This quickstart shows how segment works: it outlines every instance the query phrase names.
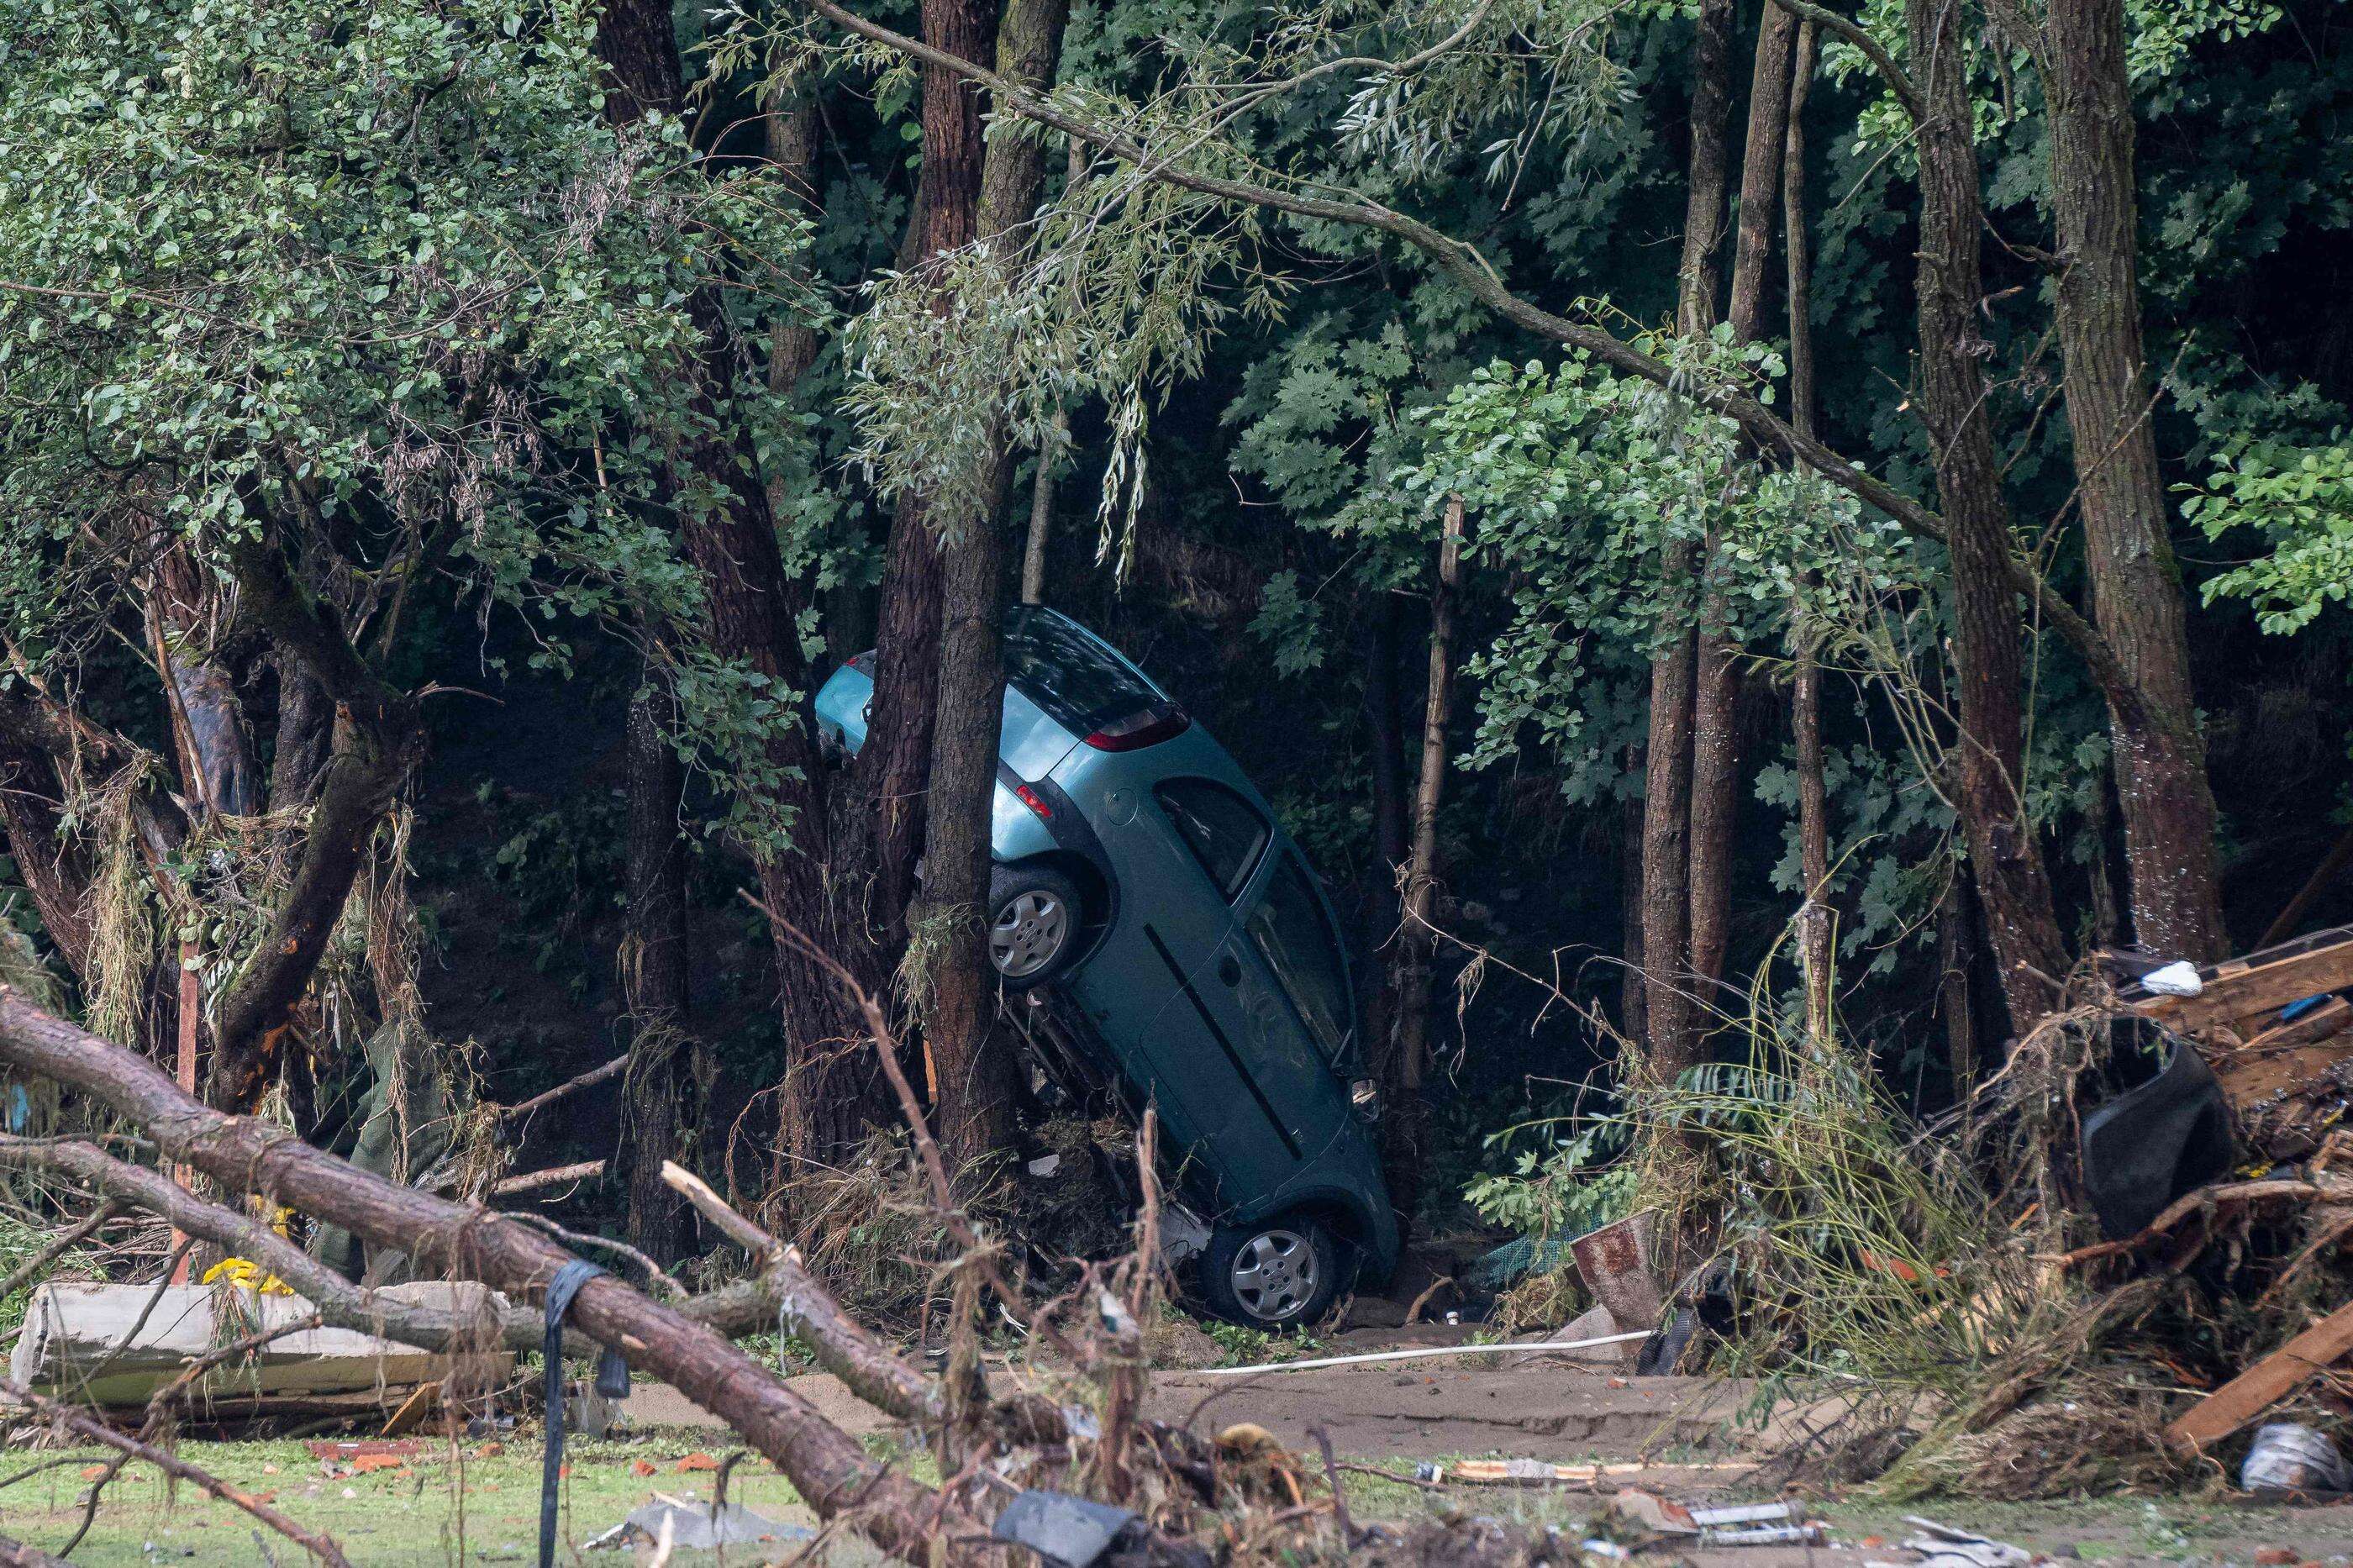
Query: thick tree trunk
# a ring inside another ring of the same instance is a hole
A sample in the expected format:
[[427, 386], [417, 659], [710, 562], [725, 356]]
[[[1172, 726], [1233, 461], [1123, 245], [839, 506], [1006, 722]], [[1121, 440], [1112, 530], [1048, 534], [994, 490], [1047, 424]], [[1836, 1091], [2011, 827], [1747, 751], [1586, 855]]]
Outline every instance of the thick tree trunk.
[[[1729, 910], [1740, 781], [1737, 706], [1743, 681], [1713, 540], [1709, 542], [1695, 655], [1693, 774], [1690, 816], [1690, 965], [1694, 984], [1705, 997], [1724, 980], [1729, 943]], [[1727, 318], [1736, 342], [1747, 342], [1757, 333], [1784, 157], [1794, 18], [1768, 0], [1764, 2], [1753, 62]]]
[[2136, 270], [2137, 199], [2135, 132], [2122, 0], [2051, 0], [2041, 53], [2047, 106], [2052, 195], [2060, 254], [2055, 310], [2094, 620], [2141, 691], [2147, 713], [2112, 710], [2117, 782], [2131, 884], [2134, 934], [2141, 944], [2171, 956], [2204, 962], [2226, 952], [2215, 851], [2215, 818], [2190, 679], [2183, 590], [2173, 555], [2152, 424], [2154, 394], [2146, 362]]
[[[1620, 957], [1625, 967], [1620, 985], [1620, 1027], [1625, 1039], [1640, 1042], [1648, 1038], [1647, 992], [1642, 872], [1645, 819], [1643, 796], [1630, 794], [1620, 802], [1618, 848], [1621, 923]], [[1626, 762], [1630, 774], [1641, 762], [1641, 752], [1630, 750]]]
[[[872, 904], [889, 947], [901, 946], [923, 847], [938, 703], [944, 587], [938, 523], [930, 497], [908, 492], [896, 504], [887, 548], [876, 644], [875, 695], [856, 772], [874, 811], [875, 882]], [[922, 169], [901, 265], [916, 268], [974, 239], [986, 157], [978, 89], [954, 71], [928, 63], [923, 69]], [[923, 41], [956, 58], [984, 64], [993, 60], [994, 9], [977, 0], [923, 0], [921, 14]]]
[[628, 784], [627, 928], [618, 961], [630, 1045], [622, 1098], [628, 1130], [628, 1229], [631, 1243], [663, 1264], [681, 1257], [684, 1240], [684, 1201], [661, 1180], [663, 1163], [684, 1158], [683, 1131], [695, 1125], [693, 1047], [684, 1029], [691, 1000], [686, 919], [686, 855], [679, 821], [683, 779], [674, 742], [675, 707], [658, 670], [647, 669], [627, 714], [625, 742]]
[[[1832, 923], [1828, 900], [1831, 842], [1820, 709], [1820, 637], [1800, 606], [1793, 606], [1790, 620], [1794, 668], [1790, 708], [1799, 786], [1799, 828], [1804, 891], [1798, 931], [1799, 959], [1805, 993], [1808, 1034], [1816, 1042], [1828, 1042], [1833, 1029], [1835, 971]], [[1816, 423], [1816, 371], [1810, 320], [1810, 239], [1808, 213], [1804, 111], [1815, 67], [1815, 26], [1810, 19], [1799, 26], [1795, 41], [1784, 143], [1783, 190], [1787, 298], [1789, 340], [1790, 417], [1796, 428], [1810, 437]]]
[[[1655, 1083], [1669, 1082], [1697, 1060], [1696, 1013], [1691, 996], [1691, 826], [1696, 633], [1686, 626], [1653, 655], [1651, 682], [1642, 861], [1643, 960], [1646, 975], [1647, 1068]], [[1732, 0], [1701, 0], [1694, 39], [1686, 216], [1679, 276], [1678, 326], [1685, 336], [1711, 330], [1716, 314], [1715, 258], [1723, 238], [1727, 184], [1726, 126], [1730, 110]], [[1691, 549], [1671, 547], [1662, 574], [1671, 593], [1688, 589], [1696, 565]]]
[[278, 708], [268, 797], [269, 810], [280, 811], [305, 805], [313, 797], [332, 749], [334, 722], [333, 703], [316, 679], [297, 660], [281, 652], [272, 658], [278, 674]]
[[[1018, 1085], [1017, 1060], [992, 1035], [997, 986], [988, 948], [991, 835], [1002, 713], [1000, 619], [1004, 547], [997, 510], [1013, 467], [1010, 443], [999, 435], [977, 494], [987, 500], [979, 516], [951, 520], [941, 539], [943, 616], [933, 750], [923, 833], [923, 959], [933, 970], [918, 992], [930, 997], [923, 1023], [933, 1070], [939, 1136], [950, 1159], [965, 1166], [1009, 1143]], [[1008, 272], [1027, 251], [1027, 228], [1042, 186], [1044, 145], [1038, 137], [998, 137], [985, 152], [972, 219], [976, 236], [997, 247]], [[1035, 89], [1050, 85], [1058, 62], [1070, 0], [1014, 0], [1006, 6], [997, 39], [997, 70], [1007, 79]]]
[[1956, 800], [2013, 1026], [2023, 1031], [2056, 1000], [2052, 982], [2066, 973], [2067, 962], [2044, 861], [2022, 797], [2022, 620], [2011, 577], [2010, 521], [1986, 409], [1988, 394], [1978, 321], [1983, 303], [1980, 267], [1981, 195], [1957, 10], [1946, 0], [1906, 0], [1912, 58], [1924, 106], [1916, 140], [1921, 184], [1921, 237], [1916, 284], [1919, 338], [1918, 405], [1936, 457], [1940, 501], [1948, 533], [1955, 608], [1953, 647], [1958, 712]]
[[1452, 702], [1452, 648], [1461, 582], [1464, 512], [1460, 497], [1449, 497], [1445, 504], [1437, 578], [1431, 595], [1426, 697], [1418, 777], [1412, 805], [1412, 839], [1403, 888], [1403, 919], [1398, 938], [1395, 974], [1398, 1092], [1387, 1116], [1388, 1176], [1396, 1208], [1406, 1215], [1416, 1212], [1426, 1159], [1427, 1110], [1425, 1092], [1435, 952], [1436, 896], [1441, 876], [1438, 827], [1450, 753], [1448, 739]]
[[[772, 775], [772, 808], [793, 826], [794, 843], [753, 846], [761, 900], [771, 915], [786, 1057], [780, 1113], [781, 1174], [810, 1163], [832, 1163], [861, 1139], [880, 1109], [871, 1063], [840, 1045], [860, 1034], [831, 975], [811, 959], [804, 942], [814, 942], [871, 981], [879, 979], [852, 899], [837, 899], [828, 839], [837, 818], [804, 715], [770, 736], [765, 759]], [[719, 652], [756, 672], [779, 691], [802, 695], [809, 681], [795, 624], [803, 602], [784, 573], [776, 521], [755, 453], [723, 405], [733, 355], [715, 300], [693, 302], [702, 341], [699, 356], [680, 369], [696, 381], [695, 430], [670, 457], [686, 555], [703, 581], [706, 603], [704, 633]], [[668, 0], [611, 0], [598, 31], [598, 48], [618, 83], [607, 111], [619, 118], [652, 110], [683, 113], [676, 40]], [[808, 169], [807, 128], [787, 112], [766, 126], [781, 154]], [[782, 339], [786, 374], [796, 377], [815, 353], [814, 339], [795, 337], [787, 327]]]

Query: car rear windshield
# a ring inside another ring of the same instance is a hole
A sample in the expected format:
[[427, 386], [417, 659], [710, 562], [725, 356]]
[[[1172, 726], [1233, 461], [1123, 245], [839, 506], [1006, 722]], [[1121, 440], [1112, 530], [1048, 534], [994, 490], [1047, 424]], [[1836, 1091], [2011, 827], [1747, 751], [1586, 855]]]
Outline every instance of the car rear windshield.
[[1157, 693], [1073, 622], [1055, 613], [1027, 605], [1008, 608], [1002, 626], [1003, 661], [1008, 680], [1059, 724], [1082, 739], [1113, 720], [1128, 716], [1159, 700]]

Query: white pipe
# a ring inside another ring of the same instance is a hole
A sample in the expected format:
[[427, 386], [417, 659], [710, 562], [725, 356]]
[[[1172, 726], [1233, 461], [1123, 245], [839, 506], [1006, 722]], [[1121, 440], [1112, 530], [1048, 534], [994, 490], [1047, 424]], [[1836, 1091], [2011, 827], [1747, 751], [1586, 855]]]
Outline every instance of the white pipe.
[[1620, 1344], [1649, 1339], [1652, 1331], [1641, 1331], [1568, 1342], [1546, 1342], [1429, 1347], [1303, 1360], [1250, 1366], [1202, 1369], [1188, 1375], [1237, 1376], [1443, 1356], [1535, 1352], [1561, 1352]]

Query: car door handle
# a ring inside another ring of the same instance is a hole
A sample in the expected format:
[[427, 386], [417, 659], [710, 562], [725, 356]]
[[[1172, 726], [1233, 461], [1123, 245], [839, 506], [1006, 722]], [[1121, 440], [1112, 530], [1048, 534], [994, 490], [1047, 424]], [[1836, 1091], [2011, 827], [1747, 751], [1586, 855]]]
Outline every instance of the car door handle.
[[1218, 966], [1218, 976], [1222, 983], [1230, 987], [1239, 985], [1241, 976], [1241, 965], [1230, 953], [1220, 957]]

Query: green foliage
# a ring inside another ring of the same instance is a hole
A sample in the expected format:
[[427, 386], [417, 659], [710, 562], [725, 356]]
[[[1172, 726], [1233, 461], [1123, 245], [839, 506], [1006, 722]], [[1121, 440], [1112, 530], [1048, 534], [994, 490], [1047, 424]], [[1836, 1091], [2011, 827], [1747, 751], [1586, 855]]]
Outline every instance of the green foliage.
[[2302, 447], [2259, 440], [2233, 442], [2202, 489], [2191, 487], [2183, 514], [2213, 540], [2253, 534], [2269, 550], [2209, 579], [2202, 586], [2206, 602], [2234, 598], [2251, 604], [2264, 632], [2288, 635], [2310, 626], [2329, 605], [2343, 605], [2353, 591], [2353, 434], [2339, 428], [2327, 443]]
[[1539, 1241], [1579, 1236], [1630, 1213], [1638, 1187], [1637, 1170], [1622, 1160], [1630, 1124], [1620, 1116], [1546, 1118], [1505, 1129], [1485, 1138], [1488, 1150], [1511, 1153], [1511, 1168], [1478, 1177], [1464, 1189], [1464, 1198], [1483, 1221]]
[[[169, 0], [128, 10], [0, 0], [0, 502], [28, 523], [0, 541], [0, 616], [35, 663], [70, 658], [98, 638], [130, 582], [121, 566], [174, 538], [226, 573], [225, 551], [266, 526], [308, 566], [345, 623], [390, 635], [420, 583], [529, 616], [534, 665], [567, 668], [566, 628], [583, 621], [679, 627], [699, 613], [700, 582], [673, 549], [670, 512], [718, 504], [729, 474], [670, 459], [723, 437], [736, 416], [770, 447], [797, 437], [755, 388], [733, 407], [711, 407], [679, 372], [704, 341], [698, 309], [814, 309], [790, 266], [807, 234], [755, 173], [707, 176], [676, 121], [607, 122], [591, 4], [406, 0], [364, 9], [245, 0]], [[679, 663], [689, 741], [758, 799], [763, 740], [786, 698], [684, 637], [654, 645]]]

